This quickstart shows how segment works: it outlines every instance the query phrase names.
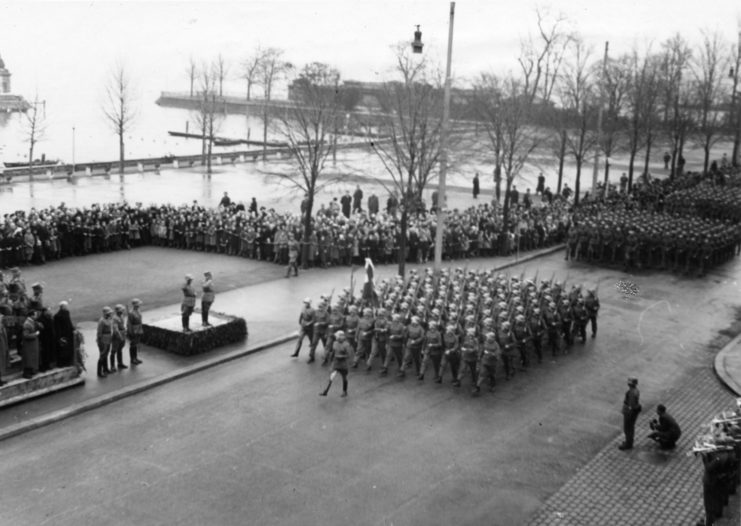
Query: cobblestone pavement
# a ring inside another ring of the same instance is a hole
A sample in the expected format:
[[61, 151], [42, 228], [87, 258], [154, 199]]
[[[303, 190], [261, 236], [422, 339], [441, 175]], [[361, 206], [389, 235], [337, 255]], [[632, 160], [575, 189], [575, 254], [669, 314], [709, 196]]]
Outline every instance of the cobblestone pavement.
[[[684, 433], [675, 451], [665, 452], [658, 449], [653, 442], [645, 438], [648, 433], [648, 420], [655, 417], [655, 407], [644, 407], [636, 427], [636, 445], [632, 451], [624, 452], [616, 448], [622, 441], [622, 434], [616, 437], [545, 503], [529, 522], [529, 526], [586, 526], [602, 524], [625, 525], [660, 525], [675, 526], [685, 524], [694, 525], [703, 515], [702, 488], [702, 462], [689, 453], [699, 430], [718, 412], [729, 409], [734, 405], [734, 397], [721, 384], [709, 366], [689, 371], [682, 387], [666, 394], [663, 399], [670, 413], [677, 418]], [[726, 509], [724, 524], [738, 524], [738, 499], [734, 499]]]

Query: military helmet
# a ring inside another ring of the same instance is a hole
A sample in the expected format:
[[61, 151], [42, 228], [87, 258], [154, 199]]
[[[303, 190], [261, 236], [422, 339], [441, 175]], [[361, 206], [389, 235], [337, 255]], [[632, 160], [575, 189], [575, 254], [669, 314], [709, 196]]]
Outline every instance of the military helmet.
[[363, 309], [363, 314], [364, 316], [368, 316], [373, 314], [373, 312], [371, 308], [367, 308]]
[[455, 325], [447, 325], [446, 329], [448, 333], [449, 332], [455, 332], [456, 328]]
[[113, 312], [111, 308], [112, 307], [106, 306], [105, 305], [102, 309], [103, 314], [110, 314]]
[[495, 339], [496, 335], [494, 332], [487, 332], [486, 335], [486, 339], [491, 340]]
[[418, 316], [412, 316], [411, 319], [411, 323], [414, 324], [419, 324], [420, 320]]
[[386, 315], [387, 312], [385, 308], [382, 307], [378, 309], [377, 314], [380, 316]]
[[348, 309], [350, 313], [357, 313], [358, 311], [358, 309], [356, 305], [350, 305]]
[[438, 324], [439, 323], [435, 320], [430, 320], [428, 326], [429, 324], [429, 328], [437, 328]]
[[398, 313], [394, 313], [392, 316], [392, 320], [395, 321], [400, 321], [401, 319], [401, 315]]
[[339, 340], [343, 340], [345, 339], [345, 335], [344, 331], [340, 330], [338, 330], [337, 332], [336, 330], [335, 337]]

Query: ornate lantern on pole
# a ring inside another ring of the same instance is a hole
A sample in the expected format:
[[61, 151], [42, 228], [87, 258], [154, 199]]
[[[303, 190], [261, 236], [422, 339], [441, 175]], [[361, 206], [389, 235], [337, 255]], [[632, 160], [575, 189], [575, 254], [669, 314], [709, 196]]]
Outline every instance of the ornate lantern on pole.
[[423, 50], [423, 44], [421, 39], [422, 37], [422, 33], [419, 28], [420, 26], [416, 24], [416, 30], [414, 33], [414, 39], [412, 43], [412, 47], [413, 53], [417, 54], [421, 54]]

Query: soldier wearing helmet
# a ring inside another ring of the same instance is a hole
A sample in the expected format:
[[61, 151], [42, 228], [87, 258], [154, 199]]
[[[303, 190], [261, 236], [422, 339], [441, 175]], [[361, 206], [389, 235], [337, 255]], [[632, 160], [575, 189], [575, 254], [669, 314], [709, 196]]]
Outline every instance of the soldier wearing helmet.
[[340, 306], [342, 300], [338, 299], [335, 306], [329, 314], [327, 332], [327, 343], [322, 364], [323, 366], [328, 364], [332, 359], [332, 350], [336, 332], [344, 329], [344, 325], [345, 317], [342, 309]]
[[423, 381], [428, 364], [432, 362], [436, 382], [440, 376], [440, 368], [443, 350], [443, 346], [442, 335], [439, 330], [439, 323], [435, 320], [431, 320], [425, 336], [425, 346], [424, 355], [421, 366], [421, 371], [418, 376], [419, 381]]
[[479, 343], [476, 337], [476, 332], [475, 328], [467, 328], [461, 345], [461, 356], [463, 365], [460, 369], [458, 379], [458, 387], [466, 371], [470, 371], [474, 394], [479, 392], [478, 381], [478, 371], [477, 364], [479, 356]]
[[515, 322], [512, 328], [512, 333], [515, 344], [520, 357], [520, 362], [523, 368], [527, 368], [529, 365], [529, 359], [527, 351], [527, 346], [531, 339], [531, 334], [524, 315], [519, 313], [515, 317]]
[[402, 314], [396, 313], [392, 315], [392, 320], [388, 327], [388, 349], [386, 355], [380, 374], [382, 376], [388, 375], [388, 368], [393, 357], [396, 361], [397, 365], [401, 371], [401, 365], [403, 362], [403, 349], [405, 344], [407, 329], [403, 322]]
[[443, 344], [444, 350], [441, 361], [439, 376], [435, 379], [436, 383], [442, 383], [442, 378], [448, 365], [450, 365], [451, 373], [454, 385], [460, 386], [458, 379], [460, 364], [461, 357], [458, 337], [456, 334], [457, 328], [455, 324], [449, 324], [446, 328], [445, 334], [443, 336]]
[[318, 305], [318, 307], [315, 311], [314, 327], [311, 339], [309, 351], [309, 358], [307, 363], [311, 363], [315, 361], [315, 354], [319, 341], [321, 341], [323, 346], [323, 350], [325, 357], [328, 353], [327, 345], [327, 341], [329, 321], [329, 306], [327, 297], [322, 296], [322, 298]]
[[137, 365], [143, 363], [138, 357], [138, 346], [140, 342], [143, 331], [142, 315], [140, 311], [141, 301], [135, 297], [131, 302], [132, 308], [128, 313], [127, 334], [129, 341], [130, 364]]
[[345, 317], [344, 325], [345, 327], [345, 337], [355, 353], [356, 347], [356, 340], [358, 327], [360, 319], [358, 312], [358, 308], [355, 304], [348, 307], [348, 313]]
[[377, 312], [373, 328], [373, 337], [370, 355], [366, 364], [366, 371], [369, 372], [372, 368], [372, 363], [376, 356], [380, 356], [380, 360], [383, 365], [386, 359], [389, 327], [389, 323], [386, 309], [380, 308]]
[[534, 350], [538, 360], [538, 363], [542, 363], [542, 341], [545, 330], [545, 324], [541, 314], [541, 310], [537, 307], [535, 307], [528, 319], [528, 324], [532, 340]]
[[373, 337], [374, 333], [374, 325], [375, 321], [373, 315], [373, 311], [370, 307], [363, 309], [363, 316], [359, 319], [357, 329], [356, 336], [357, 346], [352, 368], [357, 368], [360, 361], [365, 361], [370, 357]]
[[417, 376], [420, 374], [421, 362], [421, 354], [425, 339], [425, 334], [424, 330], [420, 324], [420, 319], [416, 316], [412, 316], [410, 325], [407, 329], [407, 340], [401, 368], [398, 374], [399, 377], [404, 377], [406, 369], [413, 363], [415, 368], [415, 372]]
[[585, 306], [584, 299], [579, 295], [572, 309], [574, 320], [574, 332], [581, 338], [581, 342], [585, 344], [586, 338], [586, 327], [589, 317]]
[[297, 357], [301, 348], [304, 338], [307, 338], [311, 342], [313, 338], [313, 333], [316, 313], [311, 306], [311, 299], [307, 297], [303, 302], [304, 307], [301, 312], [298, 320], [300, 327], [299, 338], [294, 352], [290, 357]]
[[488, 379], [490, 384], [490, 391], [494, 390], [496, 381], [495, 377], [497, 361], [501, 358], [501, 350], [496, 340], [496, 334], [490, 331], [486, 333], [484, 341], [482, 346], [480, 358], [480, 371], [477, 386], [479, 392], [485, 379]]
[[499, 346], [502, 352], [502, 357], [505, 373], [505, 379], [508, 380], [515, 375], [514, 361], [517, 355], [517, 347], [511, 329], [509, 321], [506, 321], [501, 324], [500, 329], [497, 335]]
[[181, 305], [181, 317], [183, 332], [191, 332], [189, 325], [189, 320], [194, 310], [196, 299], [196, 294], [192, 284], [192, 276], [188, 273], [185, 277], [185, 282], [181, 289], [183, 294], [183, 299]]
[[593, 339], [596, 335], [597, 331], [597, 318], [598, 312], [600, 308], [600, 303], [598, 298], [594, 289], [590, 289], [585, 300], [585, 306], [588, 316], [588, 318], [591, 323], [591, 334]]
[[343, 392], [341, 396], [346, 398], [348, 387], [348, 365], [350, 354], [352, 349], [346, 338], [344, 331], [340, 330], [336, 332], [333, 344], [333, 348], [331, 352], [333, 356], [332, 369], [328, 383], [324, 391], [320, 392], [320, 396], [327, 396], [333, 381], [338, 373], [342, 376], [343, 386]]
[[561, 332], [567, 348], [573, 344], [573, 311], [568, 299], [563, 299], [560, 303], [558, 311], [561, 321]]

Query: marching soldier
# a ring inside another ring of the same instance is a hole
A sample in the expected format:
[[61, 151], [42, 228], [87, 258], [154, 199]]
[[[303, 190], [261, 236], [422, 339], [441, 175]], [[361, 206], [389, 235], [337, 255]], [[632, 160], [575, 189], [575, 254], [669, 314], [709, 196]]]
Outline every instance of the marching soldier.
[[440, 378], [440, 367], [442, 358], [443, 348], [442, 335], [439, 330], [439, 325], [437, 321], [433, 320], [429, 322], [429, 327], [425, 337], [425, 351], [421, 366], [421, 371], [418, 376], [419, 381], [424, 380], [424, 376], [429, 362], [431, 361], [433, 366], [433, 371], [435, 374], [435, 382]]
[[460, 386], [460, 382], [458, 379], [460, 366], [461, 356], [458, 337], [456, 334], [457, 327], [453, 324], [447, 326], [446, 331], [443, 337], [443, 341], [444, 351], [441, 362], [440, 371], [435, 383], [442, 383], [444, 371], [449, 364], [451, 371], [452, 381], [455, 386]]
[[559, 311], [559, 315], [561, 322], [561, 330], [567, 348], [573, 345], [573, 329], [572, 325], [573, 321], [573, 315], [571, 306], [568, 299], [562, 299]]
[[518, 314], [515, 318], [515, 323], [512, 332], [514, 342], [519, 354], [522, 367], [526, 369], [529, 365], [529, 360], [527, 352], [527, 345], [531, 337], [528, 326], [524, 315]]
[[336, 301], [335, 306], [329, 314], [329, 320], [327, 342], [327, 346], [324, 348], [325, 352], [322, 365], [327, 365], [332, 359], [332, 350], [336, 332], [340, 330], [344, 330], [344, 322], [345, 318], [342, 307], [342, 299], [338, 298]]
[[532, 337], [533, 347], [539, 363], [542, 363], [542, 341], [545, 330], [545, 324], [541, 315], [540, 308], [535, 307], [532, 312], [529, 318], [529, 329]]
[[395, 359], [400, 373], [402, 373], [403, 355], [403, 351], [405, 344], [407, 332], [407, 327], [403, 324], [401, 314], [395, 313], [392, 318], [388, 333], [389, 337], [389, 348], [380, 373], [381, 376], [386, 376], [388, 373], [388, 369], [391, 359]]
[[314, 327], [310, 343], [309, 358], [308, 363], [313, 363], [315, 360], [315, 352], [319, 342], [321, 340], [325, 357], [328, 353], [327, 348], [327, 332], [329, 321], [329, 316], [327, 299], [322, 299], [319, 303], [315, 314]]
[[367, 361], [366, 367], [366, 371], [371, 371], [372, 367], [372, 363], [376, 356], [380, 356], [381, 364], [385, 363], [387, 352], [387, 345], [389, 333], [389, 322], [387, 318], [387, 312], [385, 308], [380, 308], [377, 313], [374, 325], [372, 346], [371, 353]]
[[407, 331], [407, 341], [405, 351], [401, 368], [398, 374], [399, 377], [404, 377], [406, 368], [413, 362], [415, 367], [416, 375], [420, 375], [421, 359], [421, 351], [424, 343], [425, 337], [424, 329], [421, 327], [419, 318], [416, 316], [411, 317], [411, 323]]
[[332, 351], [333, 359], [332, 366], [332, 370], [329, 381], [325, 390], [320, 393], [320, 396], [327, 396], [333, 381], [338, 373], [342, 376], [343, 390], [342, 397], [346, 397], [348, 388], [348, 365], [351, 348], [345, 337], [345, 332], [340, 330], [336, 333]]
[[370, 356], [374, 331], [374, 324], [373, 311], [370, 307], [363, 310], [363, 316], [358, 322], [356, 339], [358, 343], [353, 362], [352, 368], [357, 368], [360, 361], [367, 361]]
[[481, 351], [479, 371], [480, 370], [477, 386], [479, 390], [485, 379], [488, 379], [490, 384], [490, 391], [494, 391], [496, 383], [495, 375], [496, 373], [496, 363], [501, 357], [501, 350], [496, 340], [496, 334], [493, 332], [487, 332], [485, 338]]
[[560, 350], [559, 337], [559, 331], [561, 324], [561, 322], [557, 307], [555, 302], [550, 302], [544, 314], [544, 323], [546, 324], [546, 328], [549, 346], [551, 347], [552, 355], [554, 358]]
[[515, 374], [514, 360], [516, 359], [517, 351], [515, 341], [510, 329], [510, 322], [503, 322], [497, 335], [498, 339], [498, 343], [502, 353], [503, 362], [505, 373], [505, 380], [512, 378]]
[[360, 319], [358, 315], [358, 310], [357, 306], [351, 304], [348, 308], [348, 313], [345, 318], [344, 324], [345, 328], [345, 335], [347, 340], [355, 353], [357, 348], [356, 339]]
[[471, 394], [476, 394], [480, 392], [480, 388], [478, 385], [478, 376], [477, 365], [479, 358], [479, 344], [475, 334], [475, 329], [469, 328], [466, 331], [461, 347], [462, 368], [460, 368], [457, 385], [459, 385], [466, 371], [470, 371], [472, 380], [473, 389]]
[[304, 338], [308, 338], [310, 343], [313, 339], [313, 334], [315, 318], [315, 312], [311, 305], [311, 299], [307, 297], [304, 300], [304, 307], [300, 314], [299, 319], [300, 328], [299, 337], [295, 350], [291, 357], [297, 357], [301, 348]]
[[580, 337], [583, 344], [586, 340], [586, 326], [589, 319], [589, 315], [585, 306], [584, 298], [579, 297], [576, 301], [576, 303], [573, 308], [574, 326], [574, 332]]

